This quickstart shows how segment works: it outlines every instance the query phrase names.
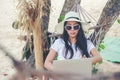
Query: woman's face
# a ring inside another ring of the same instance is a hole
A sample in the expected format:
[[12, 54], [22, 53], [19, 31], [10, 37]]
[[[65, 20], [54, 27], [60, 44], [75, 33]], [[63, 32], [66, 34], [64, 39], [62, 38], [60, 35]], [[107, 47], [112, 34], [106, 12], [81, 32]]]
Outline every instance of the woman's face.
[[79, 26], [78, 22], [74, 21], [67, 21], [65, 28], [65, 29], [67, 32], [70, 38], [76, 38], [77, 35], [80, 28], [80, 24]]

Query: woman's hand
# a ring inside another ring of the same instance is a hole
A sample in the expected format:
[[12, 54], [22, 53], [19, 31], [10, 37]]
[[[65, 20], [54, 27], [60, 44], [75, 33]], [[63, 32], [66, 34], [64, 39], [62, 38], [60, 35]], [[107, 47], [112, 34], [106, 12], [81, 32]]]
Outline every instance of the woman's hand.
[[102, 62], [102, 56], [101, 58], [100, 53], [95, 49], [97, 48], [93, 48], [91, 51], [92, 59], [92, 64], [95, 64], [99, 62]]

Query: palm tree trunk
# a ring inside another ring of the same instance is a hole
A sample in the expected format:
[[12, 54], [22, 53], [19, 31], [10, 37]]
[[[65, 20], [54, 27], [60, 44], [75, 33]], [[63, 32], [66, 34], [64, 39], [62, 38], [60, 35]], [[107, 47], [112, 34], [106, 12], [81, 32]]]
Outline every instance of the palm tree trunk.
[[[50, 44], [48, 42], [48, 34], [47, 36], [48, 30], [49, 17], [50, 13], [51, 1], [49, 0], [44, 0], [44, 4], [45, 4], [42, 9], [42, 13], [41, 24], [41, 29], [38, 28], [38, 29], [33, 30], [33, 33], [34, 37], [33, 35], [34, 39], [34, 46], [36, 46], [37, 47], [38, 45], [38, 49], [35, 49], [30, 57], [27, 61], [27, 62], [30, 66], [34, 67], [35, 62], [33, 62], [37, 60], [36, 67], [37, 65], [38, 67], [37, 63], [38, 64], [43, 67], [43, 61], [44, 63], [43, 58], [45, 57], [43, 57], [45, 54], [45, 51], [44, 50], [47, 50], [50, 46]], [[41, 54], [34, 56], [35, 55], [34, 52], [35, 51], [37, 50], [43, 50], [39, 52], [37, 53], [41, 53]], [[43, 46], [39, 47], [38, 43], [41, 45]], [[40, 40], [41, 41], [42, 38], [42, 41], [43, 42], [39, 42], [38, 40]], [[38, 34], [39, 34], [39, 36], [34, 36]], [[43, 56], [41, 57], [39, 58], [37, 57], [41, 56]], [[37, 62], [40, 61], [42, 62]], [[39, 49], [40, 48], [42, 49]]]
[[107, 1], [106, 5], [103, 10], [98, 22], [97, 21], [97, 25], [95, 26], [99, 26], [99, 27], [95, 29], [94, 33], [90, 36], [91, 41], [93, 42], [96, 47], [98, 47], [98, 46], [100, 43], [104, 38], [105, 34], [109, 31], [110, 27], [111, 27], [118, 17], [120, 13], [120, 0], [108, 0], [108, 3]]
[[49, 18], [50, 14], [51, 0], [44, 0], [44, 4], [46, 5], [43, 6], [43, 10], [42, 21], [42, 25], [41, 23], [42, 27], [42, 32], [43, 30], [42, 38], [44, 42], [43, 47], [44, 49], [43, 52], [44, 50], [43, 54], [45, 54], [46, 50], [48, 50], [50, 46], [48, 39], [49, 38], [48, 31]]
[[[37, 28], [35, 29], [33, 29], [34, 45], [35, 57], [35, 63], [36, 69], [43, 69], [43, 53], [42, 50], [43, 52], [42, 47], [43, 42], [41, 41], [43, 41], [41, 37], [41, 33], [42, 33], [41, 29]], [[39, 35], [38, 36], [38, 34], [39, 34]]]
[[[47, 40], [47, 34], [48, 24], [49, 20], [48, 22], [49, 18], [50, 9], [49, 6], [50, 8], [49, 4], [50, 6], [50, 1], [48, 0], [43, 0], [43, 4], [44, 4], [40, 13], [41, 14], [43, 15], [39, 15], [34, 24], [36, 24], [33, 26], [37, 26], [33, 28], [33, 34], [34, 40], [34, 44], [35, 58], [35, 63], [36, 69], [44, 69], [43, 62], [43, 54], [44, 48], [46, 44]], [[40, 80], [42, 80], [41, 76], [39, 79]], [[41, 7], [40, 5], [39, 7]]]

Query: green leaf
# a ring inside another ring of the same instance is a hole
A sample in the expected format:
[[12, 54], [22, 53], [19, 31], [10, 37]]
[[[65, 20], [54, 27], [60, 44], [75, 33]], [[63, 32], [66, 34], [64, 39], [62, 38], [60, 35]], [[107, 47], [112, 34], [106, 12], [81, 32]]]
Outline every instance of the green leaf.
[[27, 53], [25, 52], [23, 52], [22, 59], [23, 61], [25, 58]]
[[98, 70], [94, 64], [93, 68], [92, 73], [95, 74], [99, 71]]
[[102, 49], [105, 49], [105, 47], [104, 43], [102, 43], [98, 46]]
[[64, 15], [60, 15], [60, 19], [59, 17], [60, 22], [63, 21], [65, 16]]
[[98, 49], [99, 53], [101, 50], [101, 48], [99, 46]]
[[57, 54], [54, 59], [55, 60], [57, 60], [57, 56], [58, 58]]
[[119, 19], [117, 21], [120, 25], [120, 19]]
[[22, 25], [23, 24], [18, 21], [14, 21], [12, 24], [12, 27], [15, 29], [19, 29]]
[[100, 64], [104, 63], [102, 62], [102, 61], [98, 63]]
[[24, 60], [26, 56], [29, 51], [30, 47], [30, 44], [28, 42], [25, 47], [25, 50], [23, 51], [22, 60]]

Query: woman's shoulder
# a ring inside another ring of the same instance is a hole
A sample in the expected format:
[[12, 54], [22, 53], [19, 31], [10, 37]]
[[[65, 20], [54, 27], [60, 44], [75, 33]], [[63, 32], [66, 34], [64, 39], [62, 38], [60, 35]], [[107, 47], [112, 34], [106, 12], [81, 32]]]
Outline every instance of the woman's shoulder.
[[64, 43], [64, 40], [61, 38], [59, 38], [55, 40], [55, 43]]
[[54, 41], [54, 42], [51, 46], [52, 50], [53, 48], [57, 53], [58, 51], [60, 48], [60, 47], [64, 45], [64, 42], [62, 38], [59, 38]]
[[94, 48], [95, 47], [91, 40], [87, 39], [87, 44], [88, 48]]
[[91, 40], [87, 39], [87, 42], [88, 44], [92, 43]]
[[58, 38], [54, 41], [59, 41], [64, 40], [62, 38]]

